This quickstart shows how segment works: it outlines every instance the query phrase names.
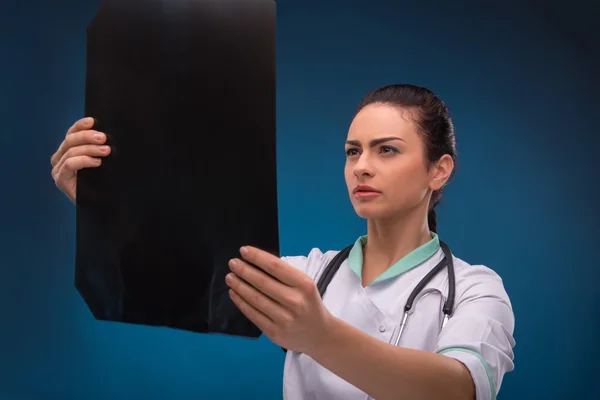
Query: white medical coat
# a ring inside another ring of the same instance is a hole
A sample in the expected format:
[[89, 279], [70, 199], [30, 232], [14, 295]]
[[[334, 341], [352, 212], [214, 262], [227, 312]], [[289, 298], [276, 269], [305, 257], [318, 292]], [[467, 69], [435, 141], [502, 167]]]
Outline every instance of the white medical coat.
[[[456, 292], [454, 313], [440, 332], [443, 316], [442, 308], [448, 292], [447, 270], [443, 269], [424, 289], [415, 300], [412, 311], [398, 346], [442, 354], [460, 361], [468, 368], [474, 380], [477, 400], [495, 400], [505, 374], [513, 369], [514, 319], [511, 304], [500, 277], [493, 270], [481, 265], [470, 265], [454, 256]], [[394, 343], [399, 325], [402, 319], [406, 300], [415, 286], [443, 257], [443, 251], [439, 248], [430, 257], [418, 265], [394, 277], [372, 283], [366, 287], [362, 286], [361, 278], [350, 268], [346, 259], [330, 283], [323, 299], [324, 304], [334, 316], [383, 341]], [[368, 395], [321, 366], [305, 354], [288, 351], [284, 367], [283, 396], [285, 400], [367, 400]], [[317, 281], [326, 266], [338, 251], [323, 252], [315, 247], [307, 256], [281, 257], [285, 261], [304, 272]]]

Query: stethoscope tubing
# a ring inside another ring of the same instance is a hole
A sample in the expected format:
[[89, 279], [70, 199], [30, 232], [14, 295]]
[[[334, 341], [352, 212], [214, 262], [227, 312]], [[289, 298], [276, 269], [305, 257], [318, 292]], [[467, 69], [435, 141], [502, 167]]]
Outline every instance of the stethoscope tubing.
[[448, 296], [443, 307], [444, 318], [440, 328], [443, 329], [453, 312], [455, 297], [455, 279], [453, 257], [449, 248], [444, 242], [440, 241], [440, 246], [444, 253], [444, 258], [418, 283], [409, 296], [406, 302], [404, 309], [403, 317], [400, 325], [398, 334], [395, 339], [394, 346], [398, 346], [414, 303], [416, 298], [423, 290], [428, 283], [445, 267], [447, 268], [449, 285], [448, 288]]

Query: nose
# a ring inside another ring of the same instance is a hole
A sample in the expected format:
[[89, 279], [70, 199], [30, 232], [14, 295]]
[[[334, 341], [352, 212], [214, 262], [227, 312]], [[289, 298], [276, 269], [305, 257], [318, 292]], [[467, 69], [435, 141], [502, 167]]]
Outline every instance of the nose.
[[354, 166], [353, 171], [355, 175], [358, 179], [365, 177], [370, 177], [374, 174], [367, 155], [364, 153], [359, 156], [359, 157]]

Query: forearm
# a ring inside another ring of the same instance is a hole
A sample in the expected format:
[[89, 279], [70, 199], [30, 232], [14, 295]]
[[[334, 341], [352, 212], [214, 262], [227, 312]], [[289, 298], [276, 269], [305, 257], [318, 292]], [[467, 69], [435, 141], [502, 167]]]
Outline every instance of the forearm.
[[394, 399], [422, 399], [471, 400], [475, 398], [474, 384], [466, 367], [454, 359], [433, 353], [394, 346], [376, 339], [346, 323], [333, 317], [325, 336], [308, 355], [321, 365], [377, 400]]

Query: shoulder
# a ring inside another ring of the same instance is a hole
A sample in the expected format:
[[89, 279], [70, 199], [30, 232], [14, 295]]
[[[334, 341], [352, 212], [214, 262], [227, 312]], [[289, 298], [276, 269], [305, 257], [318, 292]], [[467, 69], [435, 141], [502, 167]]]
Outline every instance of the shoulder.
[[302, 271], [315, 280], [324, 268], [339, 252], [339, 250], [327, 250], [325, 251], [318, 248], [312, 248], [307, 255], [287, 256], [280, 257], [282, 260], [296, 268]]
[[512, 321], [512, 305], [504, 284], [503, 280], [499, 274], [490, 267], [482, 264], [471, 264], [455, 256], [453, 258], [454, 262], [456, 290], [456, 305], [478, 299], [482, 299], [493, 300], [496, 305], [500, 308], [510, 312], [509, 316]]
[[503, 281], [501, 277], [492, 267], [482, 264], [471, 264], [458, 257], [453, 256], [456, 277], [460, 279], [462, 284], [468, 286], [481, 281], [491, 285], [499, 286], [503, 286]]

